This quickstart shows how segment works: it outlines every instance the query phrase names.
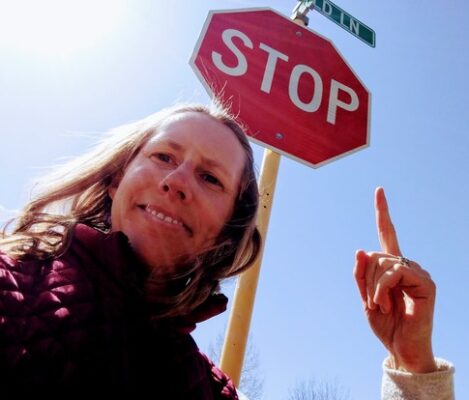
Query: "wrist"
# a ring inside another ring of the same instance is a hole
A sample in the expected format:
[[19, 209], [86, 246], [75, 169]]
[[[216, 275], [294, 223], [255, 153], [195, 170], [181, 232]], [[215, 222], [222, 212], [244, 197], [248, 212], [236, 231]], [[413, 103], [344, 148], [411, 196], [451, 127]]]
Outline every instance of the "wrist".
[[393, 369], [405, 372], [414, 373], [428, 373], [437, 371], [438, 367], [432, 352], [426, 354], [418, 355], [413, 357], [407, 358], [400, 357], [392, 354], [389, 355], [389, 366]]

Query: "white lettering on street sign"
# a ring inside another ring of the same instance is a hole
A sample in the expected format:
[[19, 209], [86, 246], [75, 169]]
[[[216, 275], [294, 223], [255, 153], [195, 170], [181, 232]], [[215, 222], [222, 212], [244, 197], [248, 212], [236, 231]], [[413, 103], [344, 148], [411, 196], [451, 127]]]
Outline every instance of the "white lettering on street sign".
[[[331, 78], [331, 87], [330, 91], [329, 104], [327, 116], [327, 123], [335, 124], [336, 120], [336, 116], [337, 108], [339, 107], [345, 110], [352, 112], [358, 109], [359, 104], [359, 100], [357, 94], [349, 87]], [[350, 103], [346, 103], [340, 100], [339, 99], [339, 90], [342, 90], [347, 93], [350, 97]]]
[[346, 12], [331, 1], [329, 0], [304, 0], [299, 3], [295, 9], [303, 13], [307, 12], [308, 9], [312, 9], [316, 10], [346, 30], [372, 47], [376, 47], [376, 36], [374, 31], [369, 27]]
[[216, 52], [212, 52], [212, 60], [216, 67], [221, 71], [229, 75], [234, 76], [241, 76], [245, 74], [248, 67], [247, 60], [243, 53], [236, 47], [232, 40], [233, 37], [237, 37], [241, 39], [246, 47], [252, 49], [253, 45], [252, 41], [243, 33], [237, 30], [233, 29], [225, 29], [222, 34], [222, 39], [229, 49], [233, 52], [236, 57], [238, 61], [238, 65], [234, 67], [230, 67], [224, 64], [222, 60], [222, 55]]
[[[323, 79], [317, 71], [309, 65], [299, 64], [293, 67], [289, 78], [288, 93], [290, 99], [293, 104], [300, 109], [306, 112], [312, 113], [317, 111], [321, 104], [323, 96]], [[250, 49], [254, 49], [253, 41], [243, 32], [235, 29], [225, 29], [222, 34], [222, 41], [237, 59], [237, 65], [233, 67], [227, 66], [223, 61], [222, 55], [216, 51], [212, 51], [212, 60], [215, 66], [222, 72], [232, 76], [242, 76], [247, 73], [249, 66], [246, 56], [243, 52], [233, 41], [235, 37], [240, 39], [246, 48]], [[327, 122], [335, 126], [337, 110], [339, 108], [349, 112], [357, 110], [359, 106], [359, 101], [358, 96], [352, 88], [334, 79], [331, 79], [328, 99]], [[266, 93], [270, 93], [274, 80], [278, 60], [285, 62], [289, 62], [289, 56], [264, 43], [260, 42], [258, 47], [269, 54], [265, 65], [262, 82], [260, 84], [260, 89]], [[314, 85], [312, 89], [311, 98], [308, 102], [303, 101], [299, 96], [299, 89], [301, 77], [305, 74], [309, 75], [313, 79]], [[347, 93], [350, 98], [350, 103], [339, 99], [339, 91]]]
[[[289, 96], [292, 101], [296, 106], [304, 111], [309, 112], [314, 112], [318, 110], [320, 106], [322, 98], [323, 88], [322, 80], [319, 74], [312, 68], [306, 65], [298, 64], [293, 69], [290, 77], [289, 86]], [[309, 103], [305, 103], [300, 100], [298, 93], [299, 84], [300, 78], [303, 73], [307, 73], [313, 78], [314, 82], [314, 89], [312, 98]]]
[[259, 46], [262, 50], [265, 50], [269, 54], [264, 74], [261, 86], [261, 90], [269, 94], [271, 89], [274, 74], [276, 69], [277, 61], [279, 58], [284, 61], [288, 61], [288, 56], [284, 54], [261, 42]]

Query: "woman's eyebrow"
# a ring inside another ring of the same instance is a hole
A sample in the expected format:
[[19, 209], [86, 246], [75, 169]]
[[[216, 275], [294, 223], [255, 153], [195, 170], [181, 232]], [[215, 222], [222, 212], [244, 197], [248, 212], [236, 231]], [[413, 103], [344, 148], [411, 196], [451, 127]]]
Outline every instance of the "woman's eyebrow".
[[205, 164], [210, 167], [213, 168], [219, 169], [224, 175], [230, 175], [224, 165], [217, 161], [209, 158], [203, 157], [202, 157], [204, 164]]
[[166, 140], [167, 144], [175, 150], [179, 151], [184, 150], [184, 146], [172, 140]]
[[[203, 156], [202, 155], [202, 160], [204, 164], [211, 168], [215, 168], [219, 169], [222, 173], [228, 176], [230, 175], [227, 168], [220, 162], [216, 160]], [[175, 141], [171, 140], [165, 140], [166, 144], [172, 148], [177, 151], [184, 151], [185, 147], [179, 143]]]

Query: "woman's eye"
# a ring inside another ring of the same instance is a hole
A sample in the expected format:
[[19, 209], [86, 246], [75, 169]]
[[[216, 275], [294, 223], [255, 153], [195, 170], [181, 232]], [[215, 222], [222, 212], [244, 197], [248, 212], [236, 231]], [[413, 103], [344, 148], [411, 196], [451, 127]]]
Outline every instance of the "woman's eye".
[[210, 174], [206, 173], [205, 173], [201, 175], [201, 176], [203, 180], [210, 184], [218, 186], [222, 186], [221, 182], [214, 176]]
[[167, 154], [163, 153], [157, 153], [152, 156], [155, 157], [160, 161], [165, 162], [163, 163], [168, 163], [172, 162], [172, 161], [171, 157]]

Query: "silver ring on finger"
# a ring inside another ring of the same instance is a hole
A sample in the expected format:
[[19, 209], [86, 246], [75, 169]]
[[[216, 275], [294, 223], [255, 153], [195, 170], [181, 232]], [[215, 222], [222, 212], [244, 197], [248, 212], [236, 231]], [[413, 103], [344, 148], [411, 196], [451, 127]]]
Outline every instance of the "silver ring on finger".
[[410, 266], [411, 259], [410, 261], [409, 259], [405, 257], [399, 256], [398, 259], [400, 264], [407, 267], [411, 267]]

